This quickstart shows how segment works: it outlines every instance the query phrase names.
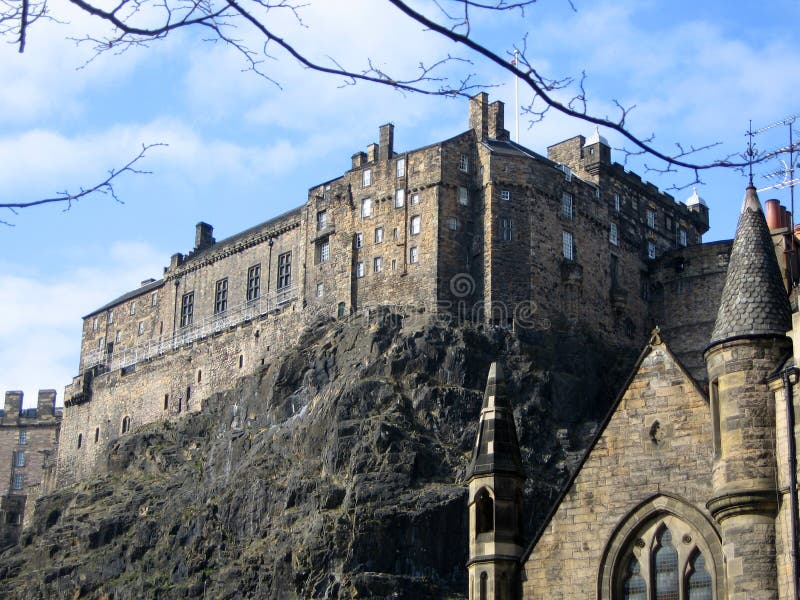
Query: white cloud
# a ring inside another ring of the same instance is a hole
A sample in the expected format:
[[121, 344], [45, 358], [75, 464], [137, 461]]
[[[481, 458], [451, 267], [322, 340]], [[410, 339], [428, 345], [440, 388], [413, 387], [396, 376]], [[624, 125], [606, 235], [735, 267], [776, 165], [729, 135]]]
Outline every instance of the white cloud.
[[22, 389], [25, 393], [25, 406], [35, 405], [38, 389], [57, 389], [59, 403], [63, 403], [63, 389], [77, 373], [79, 358], [82, 316], [113, 298], [137, 287], [140, 281], [160, 272], [167, 254], [148, 245], [136, 242], [117, 242], [106, 252], [96, 252], [92, 267], [86, 263], [64, 266], [59, 273], [43, 276], [32, 272], [25, 265], [0, 263], [0, 313], [12, 316], [0, 322], [0, 390]]

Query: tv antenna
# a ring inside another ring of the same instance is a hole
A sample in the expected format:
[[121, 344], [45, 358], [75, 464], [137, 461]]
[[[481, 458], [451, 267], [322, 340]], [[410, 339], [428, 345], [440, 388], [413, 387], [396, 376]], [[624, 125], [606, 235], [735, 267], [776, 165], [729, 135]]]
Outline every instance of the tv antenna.
[[[775, 181], [757, 190], [759, 192], [775, 189], [776, 190], [789, 189], [790, 199], [790, 225], [791, 255], [795, 256], [796, 250], [794, 216], [795, 211], [794, 194], [794, 188], [800, 181], [796, 174], [795, 156], [800, 150], [800, 145], [795, 141], [795, 133], [794, 128], [795, 124], [800, 118], [800, 114], [795, 114], [754, 131], [752, 129], [752, 120], [748, 133], [749, 141], [747, 155], [749, 160], [750, 178], [751, 186], [753, 181], [752, 177], [752, 166], [755, 153], [753, 142], [753, 137], [773, 129], [781, 127], [786, 127], [788, 131], [788, 144], [764, 153], [764, 159], [778, 158], [782, 164], [782, 168], [761, 176], [765, 179]], [[793, 259], [789, 259], [790, 273], [794, 285], [795, 277], [793, 263]]]

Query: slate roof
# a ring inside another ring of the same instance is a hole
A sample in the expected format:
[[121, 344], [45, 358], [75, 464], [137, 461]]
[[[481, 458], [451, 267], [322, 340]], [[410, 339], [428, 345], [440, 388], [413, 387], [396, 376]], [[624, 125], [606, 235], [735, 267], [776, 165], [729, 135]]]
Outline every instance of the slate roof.
[[773, 244], [755, 188], [751, 184], [747, 188], [729, 262], [727, 277], [709, 347], [731, 338], [743, 336], [762, 336], [767, 335], [784, 336], [791, 327], [791, 312], [787, 295], [774, 251]]
[[470, 465], [467, 472], [468, 479], [478, 476], [496, 473], [514, 474], [524, 478], [524, 474], [514, 420], [513, 412], [506, 396], [504, 375], [498, 363], [492, 363], [488, 376], [477, 436]]
[[162, 287], [164, 283], [163, 278], [142, 286], [124, 294], [116, 298], [110, 302], [96, 309], [82, 317], [84, 319], [112, 308], [126, 301]]

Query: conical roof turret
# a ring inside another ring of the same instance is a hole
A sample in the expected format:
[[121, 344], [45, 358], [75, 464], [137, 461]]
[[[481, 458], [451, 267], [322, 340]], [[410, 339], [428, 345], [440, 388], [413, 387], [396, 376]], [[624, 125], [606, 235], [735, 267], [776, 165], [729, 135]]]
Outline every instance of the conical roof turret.
[[772, 241], [756, 191], [751, 182], [747, 188], [731, 253], [726, 280], [709, 347], [729, 339], [746, 336], [784, 336], [791, 327], [791, 313], [788, 298], [775, 254]]
[[468, 478], [496, 473], [517, 475], [524, 478], [524, 474], [514, 420], [513, 412], [506, 396], [504, 374], [499, 364], [495, 362], [490, 367], [480, 418], [477, 436], [470, 465], [467, 474]]

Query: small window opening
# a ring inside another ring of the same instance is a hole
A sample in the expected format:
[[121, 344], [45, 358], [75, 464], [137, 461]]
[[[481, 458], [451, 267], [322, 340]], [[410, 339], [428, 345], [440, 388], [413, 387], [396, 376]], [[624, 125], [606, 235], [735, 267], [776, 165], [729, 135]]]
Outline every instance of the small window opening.
[[475, 500], [476, 522], [476, 533], [479, 534], [494, 531], [494, 503], [492, 497], [486, 489], [482, 489], [478, 493]]
[[240, 354], [239, 357], [239, 368], [241, 369], [243, 366], [243, 355]]
[[164, 404], [163, 406], [164, 410], [168, 410], [169, 406], [169, 394], [165, 394], [164, 397]]
[[202, 370], [199, 369], [197, 375], [197, 383], [201, 383], [202, 381]]
[[98, 426], [95, 430], [95, 434], [94, 439], [95, 444], [99, 442], [99, 435], [100, 431]]
[[79, 433], [78, 435], [77, 442], [77, 448], [81, 448], [82, 446], [82, 434]]

